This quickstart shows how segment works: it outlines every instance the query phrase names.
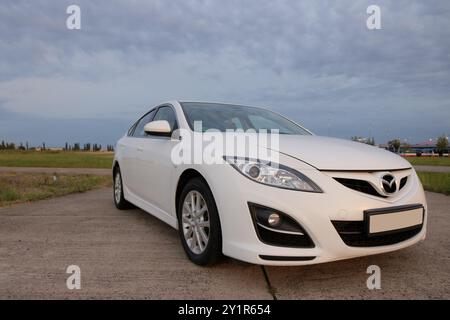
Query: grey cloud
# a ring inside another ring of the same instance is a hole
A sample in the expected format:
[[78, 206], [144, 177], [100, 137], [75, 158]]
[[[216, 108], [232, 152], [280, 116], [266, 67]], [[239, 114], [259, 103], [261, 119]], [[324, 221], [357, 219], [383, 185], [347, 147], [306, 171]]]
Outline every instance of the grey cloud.
[[215, 100], [270, 106], [301, 121], [305, 120], [321, 132], [348, 137], [353, 133], [338, 128], [356, 123], [352, 128], [368, 135], [368, 126], [374, 126], [373, 135], [380, 135], [383, 129], [371, 124], [380, 121], [394, 127], [400, 118], [416, 124], [414, 129], [400, 126], [391, 135], [413, 135], [418, 138], [433, 130], [437, 134], [450, 131], [450, 92], [450, 3], [446, 1], [375, 1], [382, 9], [382, 30], [370, 31], [366, 29], [366, 9], [373, 1], [221, 1], [180, 0], [176, 1], [77, 1], [82, 10], [82, 31], [70, 31], [65, 28], [65, 8], [74, 1], [29, 1], [20, 0], [3, 2], [0, 14], [0, 96], [4, 109], [22, 114], [59, 117], [98, 118], [107, 113], [111, 118], [140, 112], [149, 105], [166, 99]]

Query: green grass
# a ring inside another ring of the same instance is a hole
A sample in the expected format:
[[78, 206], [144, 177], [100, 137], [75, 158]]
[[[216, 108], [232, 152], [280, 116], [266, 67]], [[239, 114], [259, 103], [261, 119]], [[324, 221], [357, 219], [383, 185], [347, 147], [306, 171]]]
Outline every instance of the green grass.
[[421, 165], [442, 166], [450, 166], [450, 157], [425, 157], [421, 156], [423, 157], [408, 157], [404, 158], [407, 159], [411, 164], [416, 165]]
[[70, 168], [112, 168], [113, 153], [107, 152], [84, 152], [62, 151], [0, 151], [0, 166], [13, 167], [47, 167]]
[[441, 193], [448, 195], [450, 195], [450, 173], [423, 172], [417, 172], [418, 175], [423, 185], [425, 190]]
[[0, 173], [0, 207], [16, 203], [40, 200], [75, 193], [83, 192], [100, 187], [109, 187], [112, 183], [110, 177], [106, 176], [84, 175], [68, 175], [38, 174], [10, 173]]

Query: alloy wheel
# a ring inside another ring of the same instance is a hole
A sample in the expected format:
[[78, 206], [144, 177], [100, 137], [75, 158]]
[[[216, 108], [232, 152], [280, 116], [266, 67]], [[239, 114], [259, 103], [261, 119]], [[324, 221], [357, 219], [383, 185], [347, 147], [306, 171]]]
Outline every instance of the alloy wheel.
[[186, 196], [183, 203], [182, 216], [182, 225], [184, 238], [190, 250], [196, 254], [201, 254], [206, 248], [208, 244], [210, 233], [210, 220], [208, 208], [206, 202], [203, 197], [198, 191], [192, 190]]
[[117, 172], [115, 177], [114, 188], [114, 194], [116, 203], [120, 203], [121, 199], [122, 191], [122, 187], [121, 176], [119, 172]]

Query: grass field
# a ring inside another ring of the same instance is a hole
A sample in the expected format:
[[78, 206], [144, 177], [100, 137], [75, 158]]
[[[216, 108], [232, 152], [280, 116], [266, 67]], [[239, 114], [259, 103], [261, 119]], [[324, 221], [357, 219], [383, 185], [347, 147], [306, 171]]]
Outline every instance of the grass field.
[[71, 168], [112, 168], [113, 153], [107, 152], [83, 152], [61, 151], [0, 151], [0, 166], [13, 167], [48, 167]]
[[[71, 168], [111, 168], [113, 157], [113, 153], [107, 152], [90, 152], [58, 151], [0, 151], [0, 166], [13, 167], [48, 167]], [[412, 165], [450, 166], [450, 157], [408, 157], [406, 158]]]
[[450, 173], [423, 172], [417, 172], [418, 175], [423, 185], [425, 190], [446, 194], [446, 195], [450, 195]]
[[450, 157], [408, 157], [404, 158], [407, 159], [411, 164], [416, 165], [421, 165], [442, 166], [450, 166]]
[[85, 192], [94, 188], [112, 186], [111, 178], [107, 176], [81, 175], [64, 175], [42, 174], [29, 174], [7, 173], [2, 173], [0, 176], [0, 207], [16, 203], [40, 200], [75, 193]]

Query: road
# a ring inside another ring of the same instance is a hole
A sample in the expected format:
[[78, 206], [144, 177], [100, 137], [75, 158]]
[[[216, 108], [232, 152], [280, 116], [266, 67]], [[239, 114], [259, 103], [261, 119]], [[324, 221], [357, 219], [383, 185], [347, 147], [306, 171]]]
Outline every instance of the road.
[[417, 165], [413, 167], [417, 170], [415, 171], [430, 172], [435, 172], [446, 173], [450, 173], [450, 166], [439, 166], [421, 165]]
[[[450, 197], [433, 193], [427, 193], [430, 209], [428, 240], [410, 248], [387, 254], [319, 265], [299, 267], [262, 267], [227, 259], [212, 268], [198, 267], [189, 262], [183, 253], [176, 231], [150, 215], [138, 209], [123, 211], [116, 210], [112, 203], [111, 189], [100, 190], [32, 203], [16, 205], [0, 209], [0, 299], [94, 298], [193, 299], [347, 299], [450, 298], [450, 221], [449, 217]], [[381, 267], [381, 290], [368, 290], [366, 286], [366, 268], [373, 263]], [[68, 290], [66, 286], [66, 268], [70, 265], [78, 265], [81, 269], [81, 290]]]

